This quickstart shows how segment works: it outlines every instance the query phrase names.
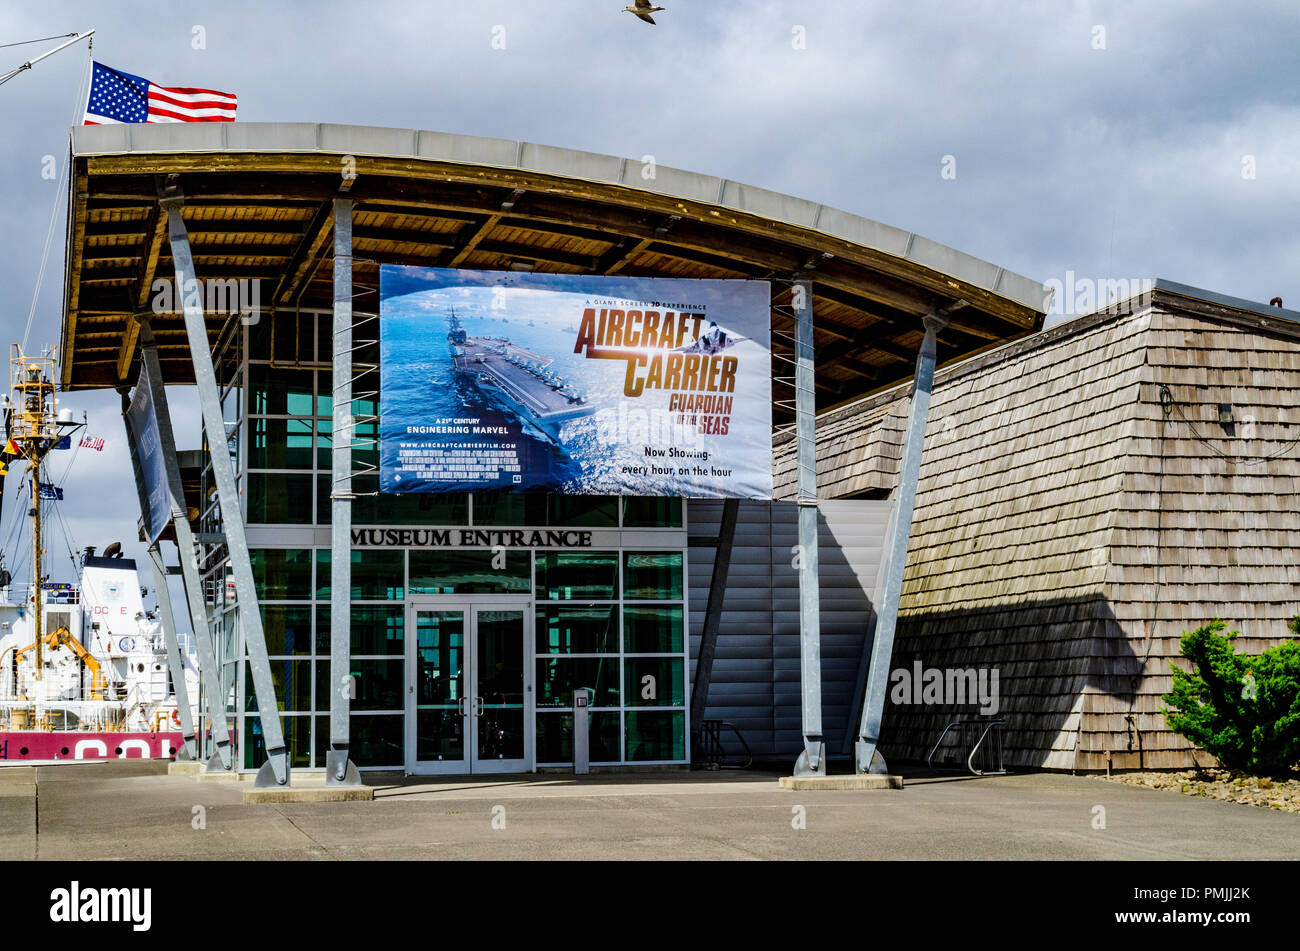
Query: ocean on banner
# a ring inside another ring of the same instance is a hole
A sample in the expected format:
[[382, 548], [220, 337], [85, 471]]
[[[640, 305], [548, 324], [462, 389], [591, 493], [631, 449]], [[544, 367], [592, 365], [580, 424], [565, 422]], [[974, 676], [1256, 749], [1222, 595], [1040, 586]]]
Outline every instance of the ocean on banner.
[[386, 492], [537, 491], [578, 494], [769, 498], [772, 489], [769, 307], [770, 289], [766, 282], [693, 280], [484, 272], [384, 266], [381, 270], [381, 489]]

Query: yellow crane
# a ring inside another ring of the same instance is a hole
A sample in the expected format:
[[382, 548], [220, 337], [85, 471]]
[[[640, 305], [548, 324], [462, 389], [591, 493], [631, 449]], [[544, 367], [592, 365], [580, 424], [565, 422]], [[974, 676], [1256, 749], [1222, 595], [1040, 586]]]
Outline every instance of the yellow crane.
[[[89, 700], [105, 700], [107, 692], [107, 681], [100, 664], [78, 639], [72, 635], [66, 625], [50, 633], [23, 648], [14, 649], [13, 664], [16, 678], [17, 667], [27, 653], [36, 649], [42, 644], [47, 645], [52, 650], [64, 646], [69, 647], [78, 658], [83, 661], [92, 674], [92, 681]], [[1, 663], [4, 655], [0, 655]]]

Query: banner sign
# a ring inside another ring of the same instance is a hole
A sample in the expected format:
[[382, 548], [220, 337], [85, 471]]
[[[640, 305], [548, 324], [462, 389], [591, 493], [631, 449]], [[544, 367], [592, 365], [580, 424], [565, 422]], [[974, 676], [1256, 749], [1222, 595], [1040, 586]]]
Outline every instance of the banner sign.
[[142, 361], [139, 377], [126, 414], [127, 421], [132, 430], [137, 455], [147, 495], [147, 511], [142, 513], [148, 537], [151, 543], [156, 541], [171, 520], [171, 504], [166, 465], [162, 449], [157, 417], [151, 393], [147, 364]]
[[380, 480], [382, 492], [543, 491], [576, 494], [769, 499], [772, 493], [771, 430], [770, 288], [767, 282], [472, 271], [383, 265], [380, 270], [381, 360]]

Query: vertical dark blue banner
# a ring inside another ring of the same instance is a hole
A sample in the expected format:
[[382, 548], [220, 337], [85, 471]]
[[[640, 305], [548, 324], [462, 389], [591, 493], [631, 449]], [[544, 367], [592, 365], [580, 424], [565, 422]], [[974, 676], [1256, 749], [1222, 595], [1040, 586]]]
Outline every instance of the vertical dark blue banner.
[[171, 503], [168, 482], [166, 461], [163, 456], [156, 412], [152, 399], [147, 366], [142, 362], [139, 378], [127, 411], [127, 419], [132, 431], [147, 495], [147, 511], [141, 514], [146, 523], [146, 532], [151, 543], [156, 541], [171, 519]]

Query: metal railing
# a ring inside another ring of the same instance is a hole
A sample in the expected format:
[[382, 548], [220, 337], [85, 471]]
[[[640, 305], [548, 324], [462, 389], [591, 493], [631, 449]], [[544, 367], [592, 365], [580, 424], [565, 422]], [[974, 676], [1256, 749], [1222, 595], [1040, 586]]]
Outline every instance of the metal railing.
[[[959, 719], [947, 724], [926, 757], [927, 767], [934, 771], [961, 771], [960, 767], [935, 766], [932, 761], [947, 736], [956, 729], [963, 740], [970, 734], [979, 733], [965, 758], [967, 770], [973, 775], [979, 776], [992, 775], [1007, 775], [1003, 759], [1003, 738], [1000, 728], [1004, 722], [1000, 719]], [[958, 750], [963, 747], [965, 743], [958, 743]]]

